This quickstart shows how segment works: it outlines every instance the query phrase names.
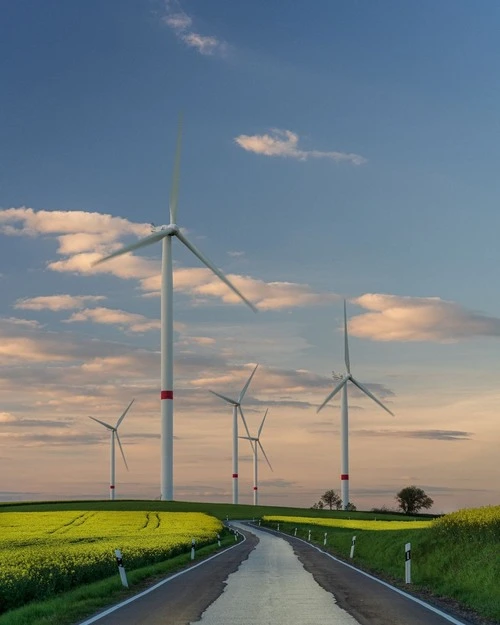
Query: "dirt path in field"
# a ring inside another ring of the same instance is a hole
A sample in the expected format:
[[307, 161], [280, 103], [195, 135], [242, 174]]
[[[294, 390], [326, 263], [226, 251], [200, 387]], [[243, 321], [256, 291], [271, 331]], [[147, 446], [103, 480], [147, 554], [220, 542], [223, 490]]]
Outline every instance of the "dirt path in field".
[[310, 545], [295, 538], [238, 523], [232, 523], [245, 534], [246, 540], [217, 557], [179, 574], [150, 592], [136, 599], [132, 598], [114, 610], [87, 620], [80, 625], [186, 625], [192, 624], [209, 625], [345, 625], [471, 625], [471, 622], [445, 613], [436, 613], [355, 570], [349, 568]]

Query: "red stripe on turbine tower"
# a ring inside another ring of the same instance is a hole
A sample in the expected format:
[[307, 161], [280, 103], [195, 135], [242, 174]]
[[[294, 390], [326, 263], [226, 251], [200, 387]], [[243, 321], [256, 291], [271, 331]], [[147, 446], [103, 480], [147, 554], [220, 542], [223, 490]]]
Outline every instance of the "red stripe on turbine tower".
[[115, 486], [114, 485], [110, 485], [110, 489], [115, 489]]
[[170, 399], [173, 400], [173, 391], [169, 391], [163, 390], [161, 392], [161, 398], [162, 400], [166, 399]]
[[349, 480], [349, 475], [347, 474], [341, 474], [341, 480]]
[[232, 476], [234, 478], [238, 478], [238, 474], [237, 473], [233, 473]]
[[254, 491], [257, 491], [258, 489], [257, 485], [256, 487], [255, 485], [253, 488]]

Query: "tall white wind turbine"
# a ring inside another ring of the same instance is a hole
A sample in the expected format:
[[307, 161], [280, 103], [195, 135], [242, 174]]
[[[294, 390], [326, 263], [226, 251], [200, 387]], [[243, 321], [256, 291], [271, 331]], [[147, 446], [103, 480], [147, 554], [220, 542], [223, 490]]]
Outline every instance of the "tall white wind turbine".
[[114, 427], [90, 415], [89, 418], [97, 422], [107, 428], [110, 432], [110, 499], [115, 500], [115, 438], [118, 443], [125, 466], [128, 471], [128, 466], [118, 434], [118, 428], [132, 405], [135, 399], [132, 400], [120, 417]]
[[240, 393], [238, 399], [233, 399], [213, 391], [210, 392], [233, 406], [232, 436], [233, 440], [232, 453], [232, 484], [233, 504], [238, 504], [238, 411], [240, 414], [248, 436], [250, 436], [248, 428], [241, 408], [241, 404], [253, 377], [259, 365], [257, 364], [251, 374]]
[[272, 467], [261, 443], [260, 438], [264, 423], [268, 413], [266, 409], [263, 419], [261, 423], [256, 437], [247, 436], [247, 437], [242, 436], [241, 438], [249, 440], [252, 448], [253, 454], [254, 483], [253, 490], [253, 499], [254, 505], [258, 505], [258, 448], [260, 448], [269, 467], [273, 471]]
[[162, 241], [161, 288], [161, 414], [161, 500], [173, 500], [173, 341], [173, 278], [172, 255], [172, 239], [175, 237], [186, 247], [209, 269], [255, 312], [256, 308], [225, 276], [218, 268], [191, 243], [181, 231], [177, 223], [177, 211], [179, 190], [182, 120], [180, 118], [178, 133], [172, 186], [169, 205], [170, 213], [170, 223], [166, 225], [155, 227], [152, 234], [101, 259], [95, 265], [134, 250]]
[[317, 410], [317, 413], [342, 389], [341, 404], [341, 443], [342, 447], [341, 462], [341, 490], [342, 508], [346, 511], [349, 501], [349, 459], [348, 430], [349, 426], [348, 421], [348, 382], [350, 381], [366, 395], [386, 411], [393, 416], [395, 415], [362, 384], [351, 375], [349, 352], [346, 305], [346, 301], [344, 299], [344, 353], [346, 369], [346, 373], [341, 376], [339, 382]]

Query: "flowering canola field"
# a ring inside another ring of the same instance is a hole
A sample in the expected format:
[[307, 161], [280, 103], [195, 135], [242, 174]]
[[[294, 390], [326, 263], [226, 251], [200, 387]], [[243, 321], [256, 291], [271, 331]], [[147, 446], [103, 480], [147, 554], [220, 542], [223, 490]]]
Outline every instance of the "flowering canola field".
[[336, 518], [315, 518], [303, 517], [281, 516], [263, 516], [265, 522], [298, 524], [305, 525], [313, 525], [343, 529], [370, 530], [400, 530], [423, 529], [431, 526], [432, 521], [391, 521]]
[[44, 599], [51, 595], [85, 583], [91, 582], [117, 573], [114, 549], [121, 549], [125, 568], [131, 569], [167, 559], [190, 549], [193, 537], [199, 546], [213, 542], [223, 527], [220, 520], [202, 513], [183, 513], [144, 511], [81, 511], [40, 512], [4, 512], [0, 514], [0, 613], [36, 599]]

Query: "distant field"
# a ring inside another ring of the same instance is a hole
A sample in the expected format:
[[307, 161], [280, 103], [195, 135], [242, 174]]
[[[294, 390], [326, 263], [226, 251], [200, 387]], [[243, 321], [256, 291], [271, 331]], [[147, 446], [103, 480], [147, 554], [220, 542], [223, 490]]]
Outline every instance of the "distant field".
[[432, 521], [375, 520], [345, 519], [307, 518], [303, 516], [271, 515], [263, 517], [262, 524], [276, 530], [280, 523], [280, 530], [293, 535], [297, 526], [297, 536], [307, 540], [311, 529], [311, 542], [322, 545], [327, 532], [327, 550], [349, 561], [352, 536], [356, 535], [355, 556], [353, 562], [383, 576], [397, 584], [404, 585], [404, 544], [410, 541], [412, 548], [412, 588], [431, 592], [437, 596], [451, 598], [481, 615], [500, 623], [500, 505], [476, 509], [467, 509], [443, 516]]
[[102, 501], [72, 501], [58, 502], [0, 503], [0, 513], [10, 511], [42, 511], [111, 510], [134, 511], [151, 510], [176, 512], [202, 512], [223, 520], [227, 518], [236, 520], [260, 518], [266, 515], [302, 516], [317, 518], [384, 519], [384, 520], [409, 519], [422, 520], [422, 518], [434, 518], [434, 515], [421, 515], [414, 517], [396, 513], [385, 514], [366, 512], [351, 512], [270, 506], [237, 505], [222, 503], [204, 503], [175, 501], [171, 502], [152, 500], [104, 500]]
[[118, 548], [122, 550], [125, 567], [129, 570], [165, 560], [190, 549], [193, 537], [199, 546], [215, 541], [218, 532], [222, 532], [223, 526], [219, 519], [200, 513], [159, 512], [155, 511], [109, 511], [87, 510], [40, 512], [21, 512], [5, 507], [0, 517], [0, 613], [34, 600], [43, 599], [71, 588], [117, 574], [114, 550]]

